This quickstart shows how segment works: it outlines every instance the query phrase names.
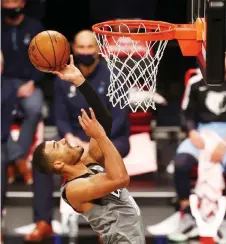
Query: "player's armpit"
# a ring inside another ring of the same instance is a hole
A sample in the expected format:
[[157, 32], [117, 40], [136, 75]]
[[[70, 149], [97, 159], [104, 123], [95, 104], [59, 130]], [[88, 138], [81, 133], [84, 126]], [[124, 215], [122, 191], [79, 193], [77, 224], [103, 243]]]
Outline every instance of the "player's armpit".
[[80, 204], [92, 201], [92, 200], [97, 199], [103, 197], [116, 190], [124, 187], [127, 186], [127, 179], [113, 180], [108, 177], [105, 173], [99, 173], [88, 178], [75, 180], [68, 184], [67, 189], [67, 198], [70, 204], [74, 207], [78, 206], [78, 204]]

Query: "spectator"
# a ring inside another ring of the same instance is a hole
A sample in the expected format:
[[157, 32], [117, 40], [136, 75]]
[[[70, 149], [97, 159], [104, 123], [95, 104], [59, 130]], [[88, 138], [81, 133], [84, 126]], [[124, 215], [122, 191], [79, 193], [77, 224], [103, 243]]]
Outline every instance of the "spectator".
[[2, 13], [3, 17], [1, 42], [5, 63], [3, 74], [4, 78], [7, 79], [10, 84], [15, 83], [17, 90], [18, 103], [17, 106], [23, 113], [24, 118], [23, 119], [20, 130], [20, 134], [17, 142], [13, 141], [11, 136], [8, 141], [9, 155], [9, 161], [16, 164], [20, 172], [24, 175], [24, 179], [27, 184], [33, 183], [31, 170], [24, 157], [28, 154], [38, 122], [40, 119], [43, 102], [43, 94], [41, 90], [36, 87], [37, 82], [41, 79], [42, 73], [33, 67], [28, 56], [28, 46], [32, 38], [37, 34], [44, 29], [41, 23], [33, 19], [28, 17], [24, 14], [25, 0], [2, 0], [1, 4], [2, 6]]
[[[10, 125], [11, 127], [13, 117], [12, 114], [13, 109], [16, 102], [16, 89], [13, 83], [12, 83], [3, 76], [1, 76], [1, 119], [2, 117], [1, 124], [1, 218], [2, 216], [2, 211], [3, 213], [5, 195], [7, 188], [7, 174], [8, 158], [7, 141], [9, 137], [10, 133]], [[1, 75], [2, 73], [4, 68], [4, 64], [2, 52], [0, 53], [1, 71]]]
[[[191, 78], [186, 88], [182, 105], [183, 119], [185, 128], [188, 133], [188, 138], [186, 139], [180, 144], [175, 156], [175, 172], [174, 177], [176, 190], [179, 200], [180, 207], [184, 214], [180, 221], [179, 228], [175, 233], [169, 235], [169, 239], [173, 241], [184, 241], [189, 238], [189, 235], [196, 233], [197, 235], [197, 229], [195, 221], [191, 215], [189, 200], [190, 190], [190, 179], [189, 174], [193, 167], [198, 164], [199, 150], [205, 147], [204, 142], [199, 133], [201, 128], [205, 128], [216, 133], [223, 139], [226, 141], [226, 82], [224, 82], [223, 86], [214, 86], [212, 87], [205, 85], [201, 73]], [[224, 143], [219, 143], [212, 154], [211, 160], [214, 162], [221, 162], [225, 171], [226, 168], [226, 147]], [[226, 233], [225, 229], [222, 234]], [[225, 80], [226, 78], [226, 72], [225, 74]]]
[[[114, 144], [122, 156], [122, 157], [126, 156], [130, 149], [129, 140], [129, 127], [126, 109], [122, 110], [117, 107], [113, 107], [106, 96], [107, 89], [110, 81], [110, 73], [105, 63], [98, 57], [98, 46], [92, 33], [90, 30], [85, 30], [80, 32], [75, 36], [72, 48], [74, 56], [74, 60], [78, 67], [91, 84], [93, 88], [97, 90], [98, 94], [103, 100], [112, 114], [113, 120], [111, 140]], [[56, 123], [60, 137], [65, 137], [72, 144], [79, 144], [87, 148], [89, 139], [80, 126], [78, 122], [78, 117], [81, 108], [87, 109], [88, 105], [82, 94], [71, 83], [67, 83], [57, 78], [55, 82], [55, 100], [54, 98]], [[36, 227], [34, 231], [25, 237], [26, 240], [34, 241], [43, 239], [52, 234], [51, 223], [53, 207], [53, 201], [52, 197], [53, 189], [53, 181], [51, 177], [37, 172], [34, 173], [34, 207], [36, 215]]]
[[[128, 111], [125, 109], [121, 109], [117, 106], [113, 107], [106, 95], [108, 87], [110, 84], [110, 72], [106, 64], [98, 55], [98, 46], [92, 32], [89, 30], [83, 30], [74, 37], [74, 41], [72, 45], [72, 49], [74, 56], [74, 61], [83, 74], [97, 91], [111, 112], [113, 117], [113, 125], [111, 137], [112, 141], [123, 157], [126, 156], [129, 150], [129, 140], [128, 142], [129, 131], [128, 116], [127, 118]], [[73, 85], [64, 82], [60, 80], [56, 80], [55, 89], [55, 105], [56, 123], [60, 136], [66, 138], [71, 144], [82, 144], [85, 148], [88, 143], [88, 138], [80, 126], [78, 122], [77, 118], [80, 113], [80, 108], [89, 108], [83, 97], [76, 89]]]

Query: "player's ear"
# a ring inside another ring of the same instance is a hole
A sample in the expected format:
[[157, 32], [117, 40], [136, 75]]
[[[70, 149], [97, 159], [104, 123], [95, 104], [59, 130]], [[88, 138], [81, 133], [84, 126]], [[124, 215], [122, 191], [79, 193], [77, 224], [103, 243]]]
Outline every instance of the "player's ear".
[[62, 170], [64, 166], [65, 165], [63, 161], [56, 160], [58, 161], [54, 161], [53, 166], [54, 169], [59, 172], [62, 171]]

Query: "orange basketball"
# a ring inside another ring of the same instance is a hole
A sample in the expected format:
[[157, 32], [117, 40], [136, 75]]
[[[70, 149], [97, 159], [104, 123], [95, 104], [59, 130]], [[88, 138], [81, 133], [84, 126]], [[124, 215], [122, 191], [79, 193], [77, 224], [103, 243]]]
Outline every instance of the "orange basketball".
[[49, 31], [45, 31], [41, 32], [34, 37], [31, 41], [29, 45], [28, 54], [31, 62], [35, 67], [41, 71], [46, 72], [50, 71], [59, 70], [66, 65], [68, 61], [70, 56], [70, 46], [68, 41], [65, 36], [60, 33], [56, 31], [48, 30]]

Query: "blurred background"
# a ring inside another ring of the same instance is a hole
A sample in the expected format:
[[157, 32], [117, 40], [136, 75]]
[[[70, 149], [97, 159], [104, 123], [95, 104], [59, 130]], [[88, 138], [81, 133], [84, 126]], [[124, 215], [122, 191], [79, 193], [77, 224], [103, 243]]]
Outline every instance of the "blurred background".
[[[139, 205], [144, 216], [145, 231], [147, 243], [168, 243], [165, 232], [174, 221], [160, 227], [160, 235], [155, 236], [152, 232], [148, 231], [148, 227], [157, 224], [171, 216], [178, 212], [178, 201], [173, 178], [174, 170], [173, 161], [177, 148], [181, 141], [187, 137], [181, 126], [181, 105], [186, 83], [193, 75], [197, 75], [197, 65], [195, 57], [183, 57], [176, 40], [169, 42], [159, 66], [159, 70], [157, 78], [157, 91], [165, 102], [157, 104], [157, 110], [148, 109], [147, 113], [138, 110], [135, 114], [128, 110], [129, 134], [128, 138], [130, 145], [130, 150], [123, 154], [131, 179], [129, 190]], [[27, 243], [24, 237], [33, 231], [38, 220], [44, 221], [41, 231], [39, 243], [99, 243], [97, 236], [91, 229], [84, 219], [80, 218], [71, 221], [71, 226], [63, 223], [63, 214], [60, 210], [60, 193], [61, 179], [55, 175], [52, 181], [34, 173], [19, 160], [19, 167], [15, 168], [13, 164], [9, 164], [7, 171], [8, 188], [6, 194], [6, 201], [3, 209], [2, 232], [5, 236], [5, 243]], [[159, 20], [174, 23], [186, 23], [191, 21], [191, 5], [189, 0], [104, 0], [84, 0], [80, 1], [64, 0], [26, 0], [24, 11], [25, 15], [37, 20], [45, 30], [56, 30], [66, 36], [72, 46], [75, 34], [85, 29], [91, 30], [93, 24], [112, 19], [134, 19]], [[54, 93], [57, 82], [54, 76], [43, 72], [35, 82], [35, 87], [43, 93], [43, 104], [40, 109], [42, 120], [37, 122], [25, 161], [29, 163], [34, 149], [41, 140], [51, 140], [60, 135], [56, 121], [55, 97]], [[15, 103], [13, 110], [13, 120], [10, 126], [10, 132], [14, 141], [18, 139], [23, 122], [27, 115], [23, 110], [18, 109], [19, 105]], [[4, 27], [1, 35], [3, 56], [6, 66], [9, 59], [16, 58], [7, 56], [8, 49], [15, 47], [7, 42], [8, 28]], [[53, 238], [45, 238], [51, 224], [55, 234]], [[191, 185], [197, 176], [195, 169], [190, 177]], [[141, 151], [137, 149], [139, 145], [144, 145], [145, 151]], [[74, 94], [75, 90], [70, 87], [70, 94]], [[3, 67], [2, 79], [6, 77]], [[2, 111], [2, 122], [6, 118]], [[2, 108], [6, 107], [2, 101]], [[26, 54], [26, 48], [22, 48]], [[27, 81], [32, 78], [26, 77]], [[29, 110], [34, 112], [33, 107]], [[19, 2], [24, 0], [14, 0]], [[7, 142], [2, 140], [2, 144]], [[29, 236], [30, 240], [34, 237]], [[2, 87], [2, 95], [4, 91]]]
[[[68, 1], [67, 4], [62, 4], [62, 2], [57, 0], [55, 1], [47, 0], [40, 3], [30, 3], [33, 7], [28, 8], [28, 13], [35, 15], [39, 18], [41, 18], [46, 28], [57, 30], [65, 35], [69, 40], [73, 39], [74, 34], [83, 29], [90, 29], [93, 24], [111, 19], [126, 18], [136, 18], [152, 20], [159, 20], [174, 23], [185, 23], [191, 20], [191, 12], [190, 1], [182, 1], [174, 0], [170, 2], [162, 0], [146, 0], [138, 1], [134, 0], [114, 1], [109, 0], [104, 2], [100, 0], [94, 1], [81, 1], [79, 7], [76, 3], [75, 7], [71, 7], [72, 1]], [[183, 57], [176, 41], [169, 42], [169, 43], [164, 55], [160, 64], [159, 76], [157, 84], [158, 91], [169, 101], [169, 105], [166, 107], [162, 107], [157, 110], [159, 123], [163, 125], [179, 125], [179, 117], [180, 104], [184, 89], [184, 82], [183, 82], [185, 73], [188, 68], [196, 67], [196, 61], [195, 57]], [[37, 10], [37, 5], [39, 5], [41, 15], [37, 16], [39, 12]], [[50, 94], [47, 87], [45, 87], [46, 92], [50, 97]], [[42, 84], [43, 86], [47, 86], [47, 84]], [[173, 60], [173, 62], [169, 62], [169, 60]], [[81, 15], [77, 13], [83, 13]], [[35, 0], [31, 2], [36, 2]]]

